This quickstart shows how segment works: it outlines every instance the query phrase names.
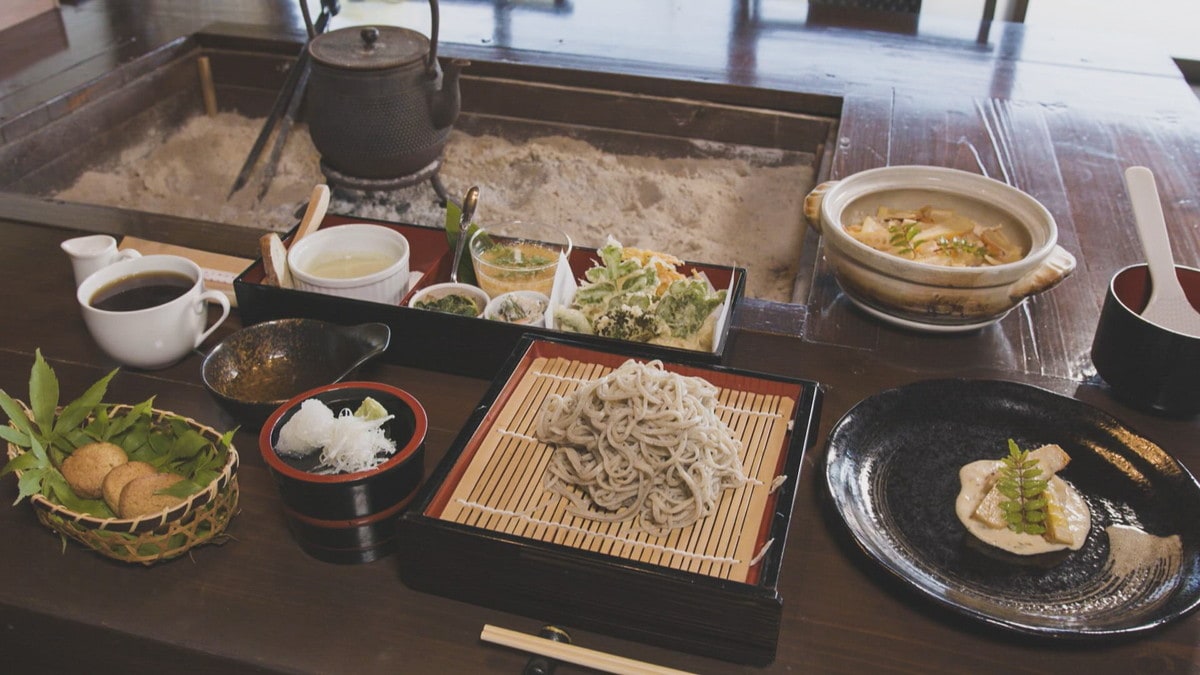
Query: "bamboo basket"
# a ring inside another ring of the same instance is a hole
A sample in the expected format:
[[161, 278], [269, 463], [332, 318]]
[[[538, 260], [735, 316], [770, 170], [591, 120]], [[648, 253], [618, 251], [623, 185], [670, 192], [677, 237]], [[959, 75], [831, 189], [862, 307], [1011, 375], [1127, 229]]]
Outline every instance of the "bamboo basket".
[[[208, 543], [223, 543], [227, 525], [237, 510], [239, 491], [237, 476], [240, 456], [231, 444], [221, 473], [203, 489], [185, 499], [182, 503], [158, 513], [131, 519], [98, 517], [75, 512], [38, 494], [32, 495], [29, 500], [39, 521], [48, 528], [89, 548], [106, 557], [147, 566], [177, 557], [195, 547]], [[218, 442], [221, 436], [215, 429], [169, 411], [151, 409], [155, 419], [174, 418], [181, 420], [213, 442]], [[26, 450], [8, 442], [7, 454], [10, 461]], [[132, 408], [127, 405], [114, 405], [111, 410], [118, 413]], [[17, 471], [18, 480], [23, 472]]]

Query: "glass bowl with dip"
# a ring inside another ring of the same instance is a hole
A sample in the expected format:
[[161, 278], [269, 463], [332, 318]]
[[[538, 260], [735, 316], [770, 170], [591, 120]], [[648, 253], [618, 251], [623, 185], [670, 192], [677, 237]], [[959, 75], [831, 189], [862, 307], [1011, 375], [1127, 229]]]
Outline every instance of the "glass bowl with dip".
[[290, 247], [286, 256], [296, 289], [338, 296], [397, 305], [407, 290], [410, 273], [410, 250], [408, 240], [398, 231], [382, 225], [355, 223], [325, 228], [304, 237]]
[[526, 290], [535, 291], [550, 297], [560, 259], [571, 252], [571, 240], [564, 235], [565, 244], [499, 236], [486, 233], [481, 229], [474, 234], [469, 243], [473, 267], [479, 286], [492, 298], [511, 291]]

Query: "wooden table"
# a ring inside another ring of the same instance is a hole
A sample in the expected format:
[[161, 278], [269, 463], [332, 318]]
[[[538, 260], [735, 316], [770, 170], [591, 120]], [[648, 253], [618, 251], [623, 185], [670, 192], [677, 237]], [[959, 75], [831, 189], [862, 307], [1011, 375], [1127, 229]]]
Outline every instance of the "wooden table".
[[[1104, 289], [1112, 271], [1141, 259], [1120, 176], [1125, 166], [1144, 163], [1157, 173], [1179, 259], [1200, 262], [1200, 108], [1165, 56], [1007, 24], [993, 24], [984, 46], [973, 41], [980, 26], [965, 26], [949, 36], [828, 27], [767, 16], [757, 2], [607, 3], [567, 3], [572, 12], [543, 12], [458, 0], [443, 2], [444, 54], [593, 69], [614, 76], [645, 74], [727, 84], [731, 96], [769, 96], [772, 90], [809, 92], [836, 99], [840, 127], [822, 174], [834, 178], [884, 164], [931, 164], [985, 171], [1033, 194], [1049, 208], [1081, 265], [1068, 281], [987, 330], [967, 336], [934, 337], [895, 330], [858, 315], [839, 296], [816, 246], [810, 247], [811, 283], [798, 304], [747, 303], [737, 317], [728, 362], [733, 366], [821, 381], [824, 397], [817, 446], [806, 456], [782, 575], [783, 625], [773, 672], [1182, 672], [1200, 669], [1200, 616], [1193, 615], [1139, 639], [1082, 644], [1040, 642], [1004, 633], [947, 612], [883, 574], [846, 536], [823, 491], [822, 456], [828, 429], [855, 403], [886, 388], [933, 377], [997, 378], [1031, 383], [1099, 407], [1145, 434], [1194, 471], [1200, 469], [1200, 422], [1152, 417], [1115, 402], [1095, 376], [1087, 354]], [[277, 495], [250, 433], [234, 439], [242, 454], [242, 510], [230, 526], [231, 543], [197, 549], [190, 557], [147, 569], [109, 562], [71, 543], [63, 548], [24, 505], [0, 508], [0, 648], [12, 673], [88, 665], [126, 672], [518, 672], [526, 655], [478, 642], [485, 622], [536, 633], [539, 621], [419, 593], [404, 587], [391, 560], [356, 566], [325, 565], [303, 554], [287, 532]], [[0, 226], [5, 262], [0, 268], [0, 388], [24, 395], [35, 348], [56, 368], [64, 392], [77, 392], [114, 366], [90, 340], [74, 301], [70, 266], [57, 244], [81, 230], [137, 228], [147, 217], [105, 210], [102, 222], [65, 217], [52, 226], [38, 220], [39, 202], [8, 199]], [[160, 2], [146, 15], [124, 2], [96, 0], [62, 9], [70, 48], [10, 73], [0, 85], [0, 111], [11, 132], [29, 109], [81, 85], [81, 71], [105, 70], [175, 35], [186, 35], [217, 18], [256, 22], [295, 37], [298, 19], [288, 3]], [[375, 363], [361, 375], [410, 390], [431, 412], [426, 468], [441, 458], [488, 382]], [[157, 405], [224, 428], [234, 423], [203, 391], [197, 354], [162, 372], [121, 372], [110, 386], [111, 400], [140, 401], [154, 394]], [[678, 668], [708, 673], [758, 670], [583, 631], [573, 631], [578, 644]], [[15, 480], [0, 479], [0, 502], [16, 497]], [[253, 237], [233, 232], [230, 247], [244, 254]], [[236, 315], [205, 348], [240, 326]], [[416, 18], [423, 3], [406, 3], [402, 11]]]

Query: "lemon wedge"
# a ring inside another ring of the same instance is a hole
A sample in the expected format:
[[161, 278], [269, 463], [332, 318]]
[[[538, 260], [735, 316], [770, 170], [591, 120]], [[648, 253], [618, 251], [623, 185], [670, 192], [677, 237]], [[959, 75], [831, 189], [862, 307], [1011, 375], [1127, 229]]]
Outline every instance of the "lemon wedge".
[[354, 414], [357, 417], [370, 421], [384, 418], [390, 416], [385, 407], [376, 400], [370, 397], [366, 397]]

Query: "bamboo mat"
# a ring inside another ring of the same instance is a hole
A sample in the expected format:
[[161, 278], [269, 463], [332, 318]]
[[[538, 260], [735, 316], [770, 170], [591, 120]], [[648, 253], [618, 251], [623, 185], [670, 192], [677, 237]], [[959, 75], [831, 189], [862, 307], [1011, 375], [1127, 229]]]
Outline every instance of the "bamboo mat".
[[558, 357], [533, 360], [483, 437], [440, 517], [452, 522], [718, 578], [746, 582], [754, 565], [771, 542], [759, 545], [758, 538], [768, 514], [771, 490], [785, 445], [795, 403], [790, 397], [719, 388], [718, 415], [741, 441], [743, 469], [750, 480], [740, 488], [723, 490], [715, 512], [691, 525], [661, 537], [652, 536], [630, 522], [608, 523], [567, 514], [566, 501], [544, 489], [541, 480], [554, 448], [535, 439], [537, 422], [542, 403], [549, 394], [566, 395], [585, 383], [611, 372], [611, 367]]

